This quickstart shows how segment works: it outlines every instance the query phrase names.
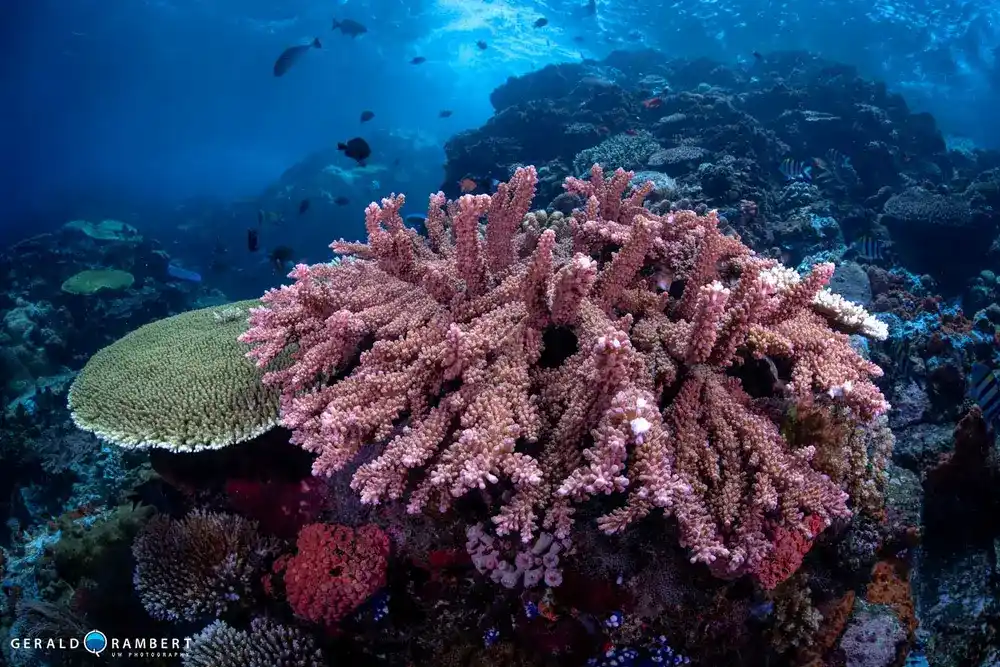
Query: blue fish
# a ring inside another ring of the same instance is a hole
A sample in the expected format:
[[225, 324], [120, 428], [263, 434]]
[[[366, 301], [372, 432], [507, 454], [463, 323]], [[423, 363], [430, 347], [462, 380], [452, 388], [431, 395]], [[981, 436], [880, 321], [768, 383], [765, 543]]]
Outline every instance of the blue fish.
[[167, 272], [170, 277], [191, 282], [200, 283], [202, 279], [201, 275], [193, 271], [191, 271], [175, 265], [171, 263], [167, 265]]
[[990, 424], [995, 423], [1000, 415], [1000, 374], [995, 370], [981, 363], [975, 363], [972, 368], [970, 376], [970, 394], [982, 410], [985, 421]]
[[811, 181], [813, 167], [805, 162], [795, 160], [791, 158], [786, 158], [779, 164], [779, 171], [790, 181]]

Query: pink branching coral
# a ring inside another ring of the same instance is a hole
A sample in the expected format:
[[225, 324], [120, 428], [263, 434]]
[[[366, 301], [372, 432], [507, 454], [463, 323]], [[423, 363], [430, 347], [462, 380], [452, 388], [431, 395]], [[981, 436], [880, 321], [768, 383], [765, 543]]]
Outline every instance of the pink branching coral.
[[[715, 213], [655, 215], [641, 205], [652, 184], [625, 194], [632, 174], [619, 170], [607, 178], [596, 164], [587, 181], [570, 178], [564, 187], [587, 201], [570, 222], [572, 236], [563, 247], [553, 231], [520, 226], [532, 200], [537, 178], [534, 168], [522, 168], [493, 195], [464, 196], [448, 204], [441, 193], [431, 196], [425, 238], [404, 227], [399, 211], [405, 198], [395, 195], [365, 209], [368, 244], [337, 242], [331, 248], [355, 261], [294, 267], [295, 284], [267, 292], [242, 340], [253, 345], [251, 355], [262, 367], [289, 347], [295, 362], [264, 377], [282, 390], [282, 418], [298, 444], [317, 455], [313, 473], [326, 476], [350, 463], [362, 446], [379, 442], [380, 454], [357, 470], [351, 485], [368, 504], [408, 497], [408, 511], [419, 512], [429, 505], [444, 510], [471, 490], [493, 490], [497, 534], [515, 533], [531, 544], [541, 525], [559, 540], [570, 536], [575, 505], [597, 496], [621, 493], [625, 501], [599, 520], [604, 531], [614, 533], [658, 508], [677, 519], [683, 546], [719, 576], [734, 577], [754, 570], [772, 550], [777, 527], [813, 536], [805, 517], [816, 517], [824, 525], [849, 514], [845, 492], [811, 465], [812, 447], [790, 448], [759, 398], [790, 405], [844, 405], [862, 422], [884, 412], [889, 406], [869, 379], [882, 371], [861, 357], [811, 304], [831, 276], [833, 265], [820, 265], [804, 278], [756, 255], [738, 240], [721, 234]], [[766, 393], [751, 396], [740, 375], [750, 366], [771, 368], [774, 380]]]
[[279, 559], [274, 566], [275, 571], [282, 573], [287, 600], [294, 613], [300, 618], [332, 628], [344, 617], [385, 584], [389, 550], [389, 539], [377, 526], [367, 525], [354, 529], [340, 525], [310, 524], [300, 530], [297, 541], [297, 553], [291, 557]]

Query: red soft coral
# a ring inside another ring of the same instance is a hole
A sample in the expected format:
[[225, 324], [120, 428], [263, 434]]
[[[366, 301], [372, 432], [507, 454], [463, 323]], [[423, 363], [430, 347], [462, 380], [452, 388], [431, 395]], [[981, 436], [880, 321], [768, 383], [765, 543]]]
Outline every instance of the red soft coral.
[[322, 524], [308, 524], [298, 534], [296, 555], [280, 560], [274, 566], [276, 572], [284, 571], [284, 583], [287, 599], [293, 611], [299, 618], [320, 624], [330, 629], [385, 584], [390, 540], [377, 526], [367, 525], [354, 529], [345, 526]]

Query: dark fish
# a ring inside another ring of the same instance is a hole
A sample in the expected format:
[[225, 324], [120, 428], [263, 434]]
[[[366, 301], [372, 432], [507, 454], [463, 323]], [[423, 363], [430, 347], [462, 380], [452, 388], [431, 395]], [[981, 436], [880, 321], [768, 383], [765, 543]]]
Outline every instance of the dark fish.
[[366, 160], [371, 154], [371, 148], [363, 138], [357, 137], [349, 140], [347, 143], [338, 143], [337, 148], [341, 151], [348, 157], [355, 160], [359, 165], [364, 166]]
[[341, 21], [334, 19], [332, 25], [332, 31], [340, 30], [343, 34], [354, 38], [368, 32], [367, 28], [362, 24], [356, 21], [349, 19], [345, 19]]
[[292, 259], [294, 252], [291, 247], [282, 245], [275, 248], [269, 253], [269, 259], [276, 270], [281, 271], [285, 269], [285, 265]]
[[364, 123], [374, 118], [375, 114], [369, 110], [364, 110], [361, 114], [360, 118], [360, 122]]
[[481, 50], [485, 50], [489, 47], [488, 46], [487, 42], [483, 40], [480, 40], [476, 42], [477, 47]]
[[536, 20], [533, 24], [535, 28], [540, 28], [545, 26], [548, 25], [549, 21], [545, 18], [544, 17]]
[[758, 62], [762, 62], [763, 60], [763, 56], [757, 51], [753, 51], [752, 54], [753, 58]]
[[259, 240], [258, 231], [252, 228], [247, 230], [247, 247], [250, 252], [256, 252], [259, 248]]
[[345, 196], [339, 196], [334, 199], [334, 203], [339, 206], [344, 206], [349, 204], [351, 200]]
[[442, 118], [447, 118], [453, 115], [453, 111], [449, 110], [443, 110], [439, 112], [439, 117]]
[[882, 260], [886, 259], [884, 253], [889, 244], [884, 240], [865, 235], [859, 238], [854, 244], [859, 256], [864, 259], [871, 261]]
[[812, 181], [812, 166], [801, 161], [797, 161], [791, 158], [786, 158], [779, 164], [779, 171], [790, 181], [794, 181], [798, 180], [805, 181]]
[[310, 204], [310, 199], [306, 198], [301, 201], [299, 205], [298, 210], [299, 215], [301, 215], [308, 211]]
[[418, 65], [424, 63], [427, 59], [422, 56], [418, 56], [413, 58], [410, 62], [411, 64]]
[[278, 58], [274, 63], [273, 72], [275, 77], [281, 77], [307, 52], [312, 48], [318, 49], [322, 47], [320, 40], [316, 37], [311, 44], [303, 45], [299, 45], [287, 48]]
[[397, 167], [399, 166], [401, 161], [398, 157], [394, 159], [393, 164], [392, 162], [393, 167]]
[[586, 39], [583, 35], [578, 35], [573, 37], [573, 41], [577, 43], [583, 43], [587, 40]]
[[420, 234], [426, 236], [426, 224], [427, 216], [424, 214], [407, 214], [404, 219], [404, 223], [409, 227], [415, 230]]
[[1000, 416], [1000, 374], [995, 370], [981, 363], [975, 363], [972, 368], [970, 376], [970, 394], [982, 410], [984, 419], [989, 424], [994, 423]]
[[596, 0], [588, 0], [587, 4], [583, 7], [585, 15], [590, 16], [596, 15], [597, 11], [596, 4]]

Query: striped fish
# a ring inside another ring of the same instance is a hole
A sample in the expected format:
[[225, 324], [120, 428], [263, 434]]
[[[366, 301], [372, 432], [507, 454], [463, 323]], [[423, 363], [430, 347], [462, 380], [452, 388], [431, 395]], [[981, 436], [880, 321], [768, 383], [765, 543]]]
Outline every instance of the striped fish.
[[786, 158], [780, 163], [779, 168], [780, 173], [789, 181], [812, 181], [812, 166], [802, 161], [798, 161], [791, 158]]
[[839, 169], [852, 167], [850, 158], [834, 148], [831, 148], [826, 151], [825, 156], [827, 163], [835, 169]]
[[885, 260], [884, 254], [889, 244], [884, 240], [865, 235], [859, 238], [854, 245], [860, 257], [869, 261]]
[[1000, 374], [995, 370], [981, 363], [975, 363], [972, 368], [970, 376], [970, 394], [982, 410], [984, 418], [987, 423], [994, 423], [1000, 416]]

